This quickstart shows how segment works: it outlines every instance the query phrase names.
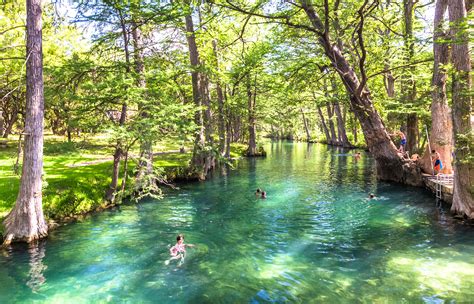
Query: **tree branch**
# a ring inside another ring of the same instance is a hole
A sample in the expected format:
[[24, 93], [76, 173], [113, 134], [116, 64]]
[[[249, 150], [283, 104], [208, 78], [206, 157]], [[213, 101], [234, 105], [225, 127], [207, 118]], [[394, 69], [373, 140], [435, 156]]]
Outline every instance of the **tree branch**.
[[429, 59], [422, 60], [399, 66], [388, 69], [385, 69], [381, 71], [375, 73], [368, 76], [367, 79], [369, 79], [378, 75], [386, 73], [394, 70], [408, 67], [419, 64], [433, 61], [433, 58], [429, 58]]
[[0, 57], [0, 61], [11, 60], [23, 60], [26, 58], [22, 57]]
[[[361, 57], [359, 61], [359, 68], [361, 75], [361, 80], [359, 86], [356, 91], [358, 97], [362, 93], [367, 81], [367, 77], [365, 69], [365, 62], [367, 54], [364, 43], [363, 34], [363, 30], [365, 18], [364, 11], [368, 3], [368, 0], [365, 0], [363, 4], [358, 11], [358, 13], [360, 20], [357, 31], [358, 37], [359, 46], [361, 51]], [[367, 15], [377, 7], [378, 1], [379, 0], [375, 0], [367, 9]]]
[[298, 11], [291, 15], [287, 15], [275, 16], [262, 14], [254, 12], [260, 7], [258, 5], [249, 11], [242, 8], [230, 2], [230, 0], [226, 0], [227, 5], [220, 5], [232, 10], [237, 11], [244, 14], [255, 16], [267, 19], [273, 20], [272, 24], [273, 23], [285, 25], [295, 28], [303, 29], [308, 31], [313, 32], [319, 35], [323, 35], [323, 33], [310, 26], [302, 24], [297, 24], [290, 21], [291, 17], [297, 14]]
[[391, 28], [385, 21], [380, 18], [376, 17], [378, 16], [372, 15], [370, 17], [378, 21], [384, 25], [384, 27], [388, 29], [391, 32], [396, 35], [400, 37], [403, 37], [403, 34], [400, 33]]
[[18, 28], [26, 28], [26, 26], [24, 25], [18, 25], [7, 29], [0, 32], [0, 35], [2, 35], [11, 30]]

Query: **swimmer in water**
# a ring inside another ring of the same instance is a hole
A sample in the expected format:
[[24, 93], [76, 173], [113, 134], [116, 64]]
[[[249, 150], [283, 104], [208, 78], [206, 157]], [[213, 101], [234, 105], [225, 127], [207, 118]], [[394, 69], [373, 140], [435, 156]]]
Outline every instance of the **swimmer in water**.
[[184, 262], [184, 258], [186, 254], [186, 247], [196, 247], [192, 244], [185, 244], [184, 241], [184, 236], [183, 234], [179, 234], [176, 239], [177, 239], [177, 243], [172, 247], [170, 249], [170, 253], [171, 257], [170, 259], [165, 261], [165, 264], [168, 265], [170, 261], [178, 259], [180, 259], [179, 265], [180, 263], [180, 265]]

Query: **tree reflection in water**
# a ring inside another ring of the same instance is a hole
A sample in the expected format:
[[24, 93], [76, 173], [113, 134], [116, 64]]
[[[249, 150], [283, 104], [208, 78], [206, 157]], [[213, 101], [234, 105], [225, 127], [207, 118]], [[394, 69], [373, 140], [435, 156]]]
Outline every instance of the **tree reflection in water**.
[[47, 266], [43, 264], [43, 259], [45, 256], [45, 241], [37, 241], [29, 244], [28, 252], [30, 257], [29, 258], [29, 263], [30, 269], [28, 275], [28, 280], [26, 284], [33, 292], [37, 292], [42, 285], [47, 281], [43, 274], [47, 267]]

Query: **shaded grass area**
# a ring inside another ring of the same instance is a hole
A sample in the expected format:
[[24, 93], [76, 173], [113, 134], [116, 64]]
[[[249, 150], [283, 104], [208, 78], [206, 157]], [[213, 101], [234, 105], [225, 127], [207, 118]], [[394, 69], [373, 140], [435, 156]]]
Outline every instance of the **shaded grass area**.
[[[103, 198], [106, 190], [111, 180], [112, 168], [112, 162], [110, 158], [113, 152], [113, 147], [103, 140], [84, 141], [75, 143], [69, 143], [60, 138], [46, 135], [44, 149], [44, 170], [43, 209], [46, 216], [53, 219], [91, 211], [104, 204]], [[7, 148], [0, 149], [0, 222], [5, 217], [14, 205], [19, 189], [20, 176], [15, 174], [13, 170], [17, 155], [17, 143], [9, 140]], [[191, 157], [190, 153], [166, 153], [155, 157], [156, 166], [165, 168], [186, 167]], [[176, 150], [180, 147], [169, 142], [162, 142], [155, 147], [157, 151], [170, 150]], [[72, 166], [101, 159], [109, 159], [106, 161], [85, 166]], [[128, 174], [132, 175], [136, 163], [130, 159]], [[120, 167], [123, 171], [123, 162]], [[0, 224], [0, 233], [3, 228]]]
[[[104, 194], [111, 181], [113, 147], [103, 138], [94, 138], [84, 141], [69, 143], [62, 138], [46, 135], [44, 147], [44, 166], [43, 209], [46, 217], [52, 219], [84, 213], [104, 206]], [[15, 203], [19, 188], [20, 176], [14, 173], [13, 169], [17, 155], [17, 142], [9, 140], [7, 148], [0, 149], [0, 222], [4, 219]], [[164, 152], [154, 157], [154, 166], [163, 169], [163, 173], [173, 179], [188, 166], [193, 151], [187, 146], [187, 153], [165, 152], [172, 150], [179, 150], [179, 145], [172, 141], [158, 143], [154, 147], [154, 152]], [[244, 154], [247, 146], [243, 144], [233, 144], [231, 148], [231, 158], [238, 158]], [[133, 157], [129, 160], [128, 175], [132, 177], [136, 162]], [[123, 161], [121, 167], [121, 178], [123, 175]], [[102, 158], [103, 162], [93, 163]], [[0, 225], [0, 234], [4, 226]], [[92, 164], [82, 165], [89, 162]], [[138, 151], [130, 151], [134, 153]]]

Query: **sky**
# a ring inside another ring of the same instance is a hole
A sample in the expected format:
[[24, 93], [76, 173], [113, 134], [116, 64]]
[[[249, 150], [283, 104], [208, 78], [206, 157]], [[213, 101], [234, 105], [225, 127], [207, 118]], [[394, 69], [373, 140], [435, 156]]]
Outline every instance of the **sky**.
[[[424, 24], [425, 26], [424, 30], [418, 32], [417, 35], [418, 39], [425, 40], [429, 40], [432, 36], [433, 29], [434, 11], [435, 7], [434, 2], [424, 8], [421, 14], [417, 9], [416, 14], [417, 18], [425, 20]], [[73, 20], [76, 14], [76, 10], [74, 8], [76, 1], [72, 0], [53, 0], [55, 4], [56, 10], [56, 14], [68, 22]], [[83, 34], [83, 38], [87, 41], [92, 42], [92, 38], [95, 31], [93, 27], [85, 23], [76, 23], [76, 24]], [[431, 0], [423, 0], [418, 4], [422, 6], [433, 1]]]

